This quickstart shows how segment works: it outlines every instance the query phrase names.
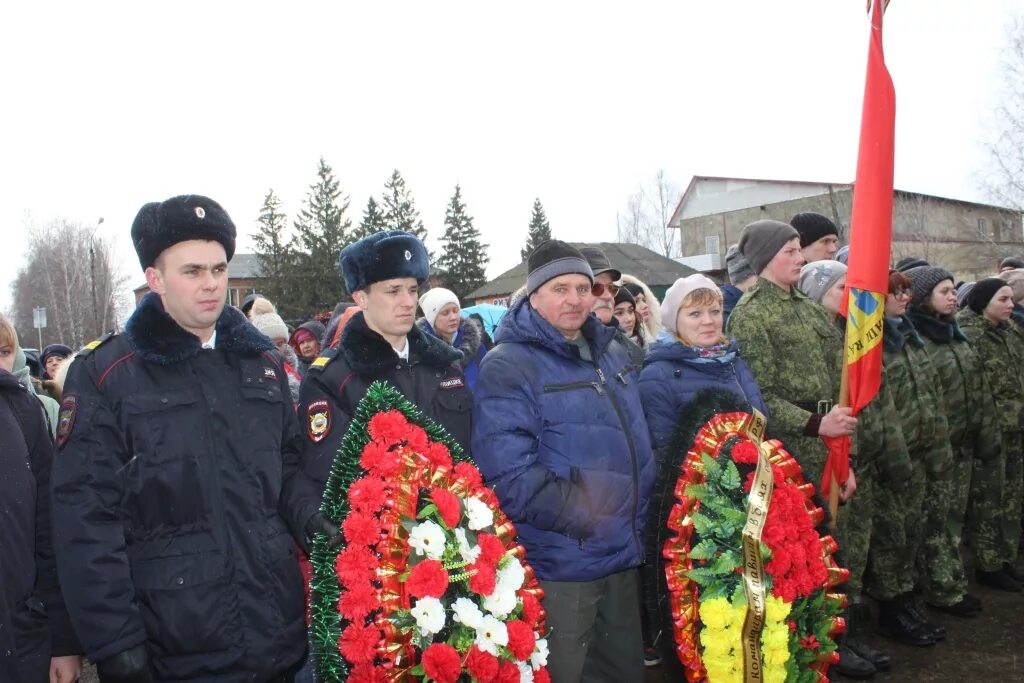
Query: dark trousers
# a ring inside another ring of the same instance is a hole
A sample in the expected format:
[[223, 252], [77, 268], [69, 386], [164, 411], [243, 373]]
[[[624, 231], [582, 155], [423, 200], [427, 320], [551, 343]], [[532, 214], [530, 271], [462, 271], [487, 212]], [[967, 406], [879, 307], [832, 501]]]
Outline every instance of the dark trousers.
[[643, 651], [639, 602], [639, 574], [635, 568], [592, 581], [574, 582], [540, 581], [545, 594], [544, 603], [547, 615], [549, 653], [548, 668], [553, 683], [601, 682], [620, 683], [644, 680]]

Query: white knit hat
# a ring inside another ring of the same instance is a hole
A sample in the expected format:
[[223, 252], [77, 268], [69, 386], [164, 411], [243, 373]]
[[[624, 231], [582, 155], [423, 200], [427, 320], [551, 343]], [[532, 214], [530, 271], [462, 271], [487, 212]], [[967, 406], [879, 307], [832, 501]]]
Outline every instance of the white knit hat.
[[445, 288], [436, 287], [429, 290], [422, 295], [419, 300], [419, 304], [424, 314], [427, 323], [433, 327], [437, 316], [440, 310], [450, 303], [453, 303], [461, 309], [458, 298], [452, 291]]
[[251, 310], [251, 322], [256, 329], [272, 340], [281, 338], [288, 339], [289, 333], [286, 324], [277, 312], [273, 304], [268, 300], [258, 297], [253, 303]]
[[683, 278], [678, 278], [666, 292], [661, 304], [662, 326], [673, 335], [679, 335], [676, 326], [677, 314], [681, 304], [688, 294], [694, 291], [702, 289], [708, 289], [721, 295], [721, 291], [716, 283], [706, 276], [699, 274], [694, 274]]

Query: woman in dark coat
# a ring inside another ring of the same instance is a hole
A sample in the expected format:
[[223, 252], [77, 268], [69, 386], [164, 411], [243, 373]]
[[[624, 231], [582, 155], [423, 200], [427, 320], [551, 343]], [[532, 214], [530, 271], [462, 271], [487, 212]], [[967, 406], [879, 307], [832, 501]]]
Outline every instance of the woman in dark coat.
[[483, 341], [483, 329], [474, 318], [462, 318], [460, 304], [456, 295], [448, 289], [436, 287], [422, 294], [419, 303], [425, 316], [417, 321], [417, 325], [425, 332], [438, 338], [462, 352], [462, 357], [459, 363], [466, 377], [466, 381], [471, 391], [475, 391], [480, 362], [488, 350]]

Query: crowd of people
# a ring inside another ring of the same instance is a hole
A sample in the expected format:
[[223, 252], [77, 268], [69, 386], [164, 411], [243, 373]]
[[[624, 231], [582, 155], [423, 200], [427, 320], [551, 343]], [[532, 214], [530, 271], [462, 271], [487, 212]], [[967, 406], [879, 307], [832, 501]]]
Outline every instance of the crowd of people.
[[651, 539], [652, 513], [665, 505], [668, 452], [680, 420], [712, 388], [767, 416], [768, 437], [780, 439], [812, 483], [820, 482], [828, 450], [821, 437], [852, 437], [851, 474], [840, 486], [839, 559], [849, 569], [847, 633], [840, 646], [840, 673], [862, 678], [895, 665], [863, 638], [870, 626], [901, 643], [930, 647], [946, 637], [932, 610], [973, 619], [984, 607], [968, 590], [966, 566], [973, 566], [978, 584], [1021, 593], [1023, 577], [1017, 571], [1024, 479], [1021, 421], [1024, 404], [1024, 260], [1006, 259], [993, 277], [965, 284], [938, 264], [904, 258], [891, 271], [885, 308], [883, 381], [875, 399], [857, 415], [838, 403], [843, 360], [845, 257], [834, 222], [819, 214], [799, 213], [789, 222], [751, 222], [727, 253], [727, 285], [698, 274], [679, 279], [658, 298], [648, 285], [618, 269], [601, 250], [549, 239], [529, 254], [527, 279], [492, 333], [446, 288], [423, 289], [430, 273], [426, 248], [412, 234], [385, 230], [343, 249], [339, 267], [353, 302], [340, 303], [326, 324], [313, 320], [291, 330], [270, 300], [253, 295], [238, 309], [224, 304], [236, 230], [224, 208], [205, 196], [185, 195], [142, 206], [130, 232], [150, 290], [124, 327], [77, 351], [55, 345], [43, 350], [35, 382], [12, 325], [0, 316], [0, 497], [5, 515], [0, 540], [0, 680], [20, 683], [75, 681], [86, 655], [104, 683], [163, 681], [313, 681], [306, 631], [310, 543], [319, 533], [338, 544], [344, 535], [320, 510], [321, 497], [346, 428], [372, 381], [386, 380], [467, 449], [512, 522], [545, 594], [552, 681], [643, 681], [645, 665], [662, 665], [666, 680], [684, 680], [655, 586], [663, 559]]

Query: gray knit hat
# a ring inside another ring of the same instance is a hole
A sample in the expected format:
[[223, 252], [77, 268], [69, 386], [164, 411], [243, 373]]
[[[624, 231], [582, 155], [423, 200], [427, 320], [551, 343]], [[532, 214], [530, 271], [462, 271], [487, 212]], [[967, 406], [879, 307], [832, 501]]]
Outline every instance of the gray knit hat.
[[827, 260], [822, 260], [807, 264], [802, 268], [798, 288], [816, 303], [821, 303], [825, 295], [848, 271], [847, 266], [837, 261]]
[[789, 241], [800, 236], [796, 229], [789, 224], [774, 220], [767, 219], [753, 222], [744, 227], [738, 245], [739, 251], [747, 261], [754, 272], [760, 274], [768, 264]]
[[527, 295], [531, 294], [547, 281], [559, 276], [569, 274], [580, 274], [586, 276], [593, 285], [594, 276], [590, 265], [582, 253], [574, 247], [562, 241], [552, 239], [542, 243], [528, 256], [528, 274], [526, 290]]
[[957, 289], [957, 300], [958, 308], [961, 309], [965, 308], [967, 304], [967, 298], [969, 295], [975, 284], [974, 282], [963, 282]]
[[747, 261], [740, 252], [737, 243], [728, 248], [726, 256], [726, 264], [730, 283], [734, 285], [743, 282], [756, 275]]
[[939, 283], [947, 279], [955, 284], [955, 276], [945, 268], [929, 266], [918, 266], [903, 272], [911, 281], [912, 296], [910, 305], [916, 307], [921, 305]]
[[930, 265], [927, 261], [919, 257], [913, 256], [906, 256], [897, 261], [894, 267], [896, 271], [904, 273], [910, 269]]

